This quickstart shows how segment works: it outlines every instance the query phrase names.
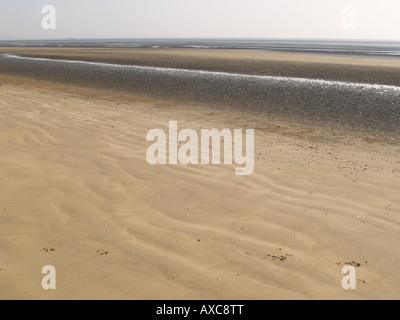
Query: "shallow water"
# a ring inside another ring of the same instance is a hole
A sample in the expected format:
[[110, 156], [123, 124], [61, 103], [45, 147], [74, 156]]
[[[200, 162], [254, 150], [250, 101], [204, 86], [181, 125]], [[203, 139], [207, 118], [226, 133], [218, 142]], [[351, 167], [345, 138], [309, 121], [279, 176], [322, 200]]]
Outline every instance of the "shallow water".
[[348, 129], [376, 138], [400, 140], [400, 87], [376, 84], [354, 83], [335, 81], [287, 77], [262, 76], [205, 71], [123, 65], [78, 61], [70, 61], [20, 57], [13, 55], [2, 55], [0, 59], [0, 72], [28, 76], [45, 80], [58, 81], [85, 86], [113, 89], [126, 93], [183, 102], [228, 107], [256, 113], [262, 118], [275, 119], [285, 119], [310, 124]]

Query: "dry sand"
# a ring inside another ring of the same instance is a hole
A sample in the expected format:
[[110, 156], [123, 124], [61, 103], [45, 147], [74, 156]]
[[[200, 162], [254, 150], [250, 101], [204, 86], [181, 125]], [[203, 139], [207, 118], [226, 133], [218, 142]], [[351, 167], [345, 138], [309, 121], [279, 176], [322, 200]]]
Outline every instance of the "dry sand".
[[[227, 114], [215, 110], [168, 105], [161, 102], [142, 101], [87, 91], [84, 96], [77, 90], [41, 84], [0, 76], [0, 286], [0, 299], [279, 299], [321, 299], [398, 298], [400, 294], [400, 208], [399, 185], [400, 177], [399, 146], [386, 144], [295, 126], [273, 123], [265, 119], [254, 119], [242, 114]], [[169, 120], [177, 120], [180, 128], [256, 128], [256, 169], [253, 175], [246, 177], [235, 176], [233, 166], [149, 166], [144, 155], [149, 145], [145, 140], [146, 132], [153, 128], [167, 128]], [[349, 263], [356, 265], [358, 284], [356, 291], [345, 291], [341, 288], [342, 266]], [[57, 290], [45, 292], [41, 287], [41, 267], [52, 264], [57, 270]]]

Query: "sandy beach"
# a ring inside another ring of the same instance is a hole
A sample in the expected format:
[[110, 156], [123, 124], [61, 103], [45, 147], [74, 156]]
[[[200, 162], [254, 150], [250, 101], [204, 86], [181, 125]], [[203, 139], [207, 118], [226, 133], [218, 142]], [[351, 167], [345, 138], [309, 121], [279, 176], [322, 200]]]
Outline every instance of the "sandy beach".
[[[0, 291], [0, 299], [393, 299], [400, 295], [399, 265], [400, 201], [398, 185], [400, 181], [400, 145], [365, 139], [336, 131], [330, 131], [261, 119], [239, 111], [226, 114], [223, 109], [175, 104], [103, 91], [0, 75]], [[234, 176], [234, 165], [186, 166], [181, 165], [151, 166], [146, 161], [146, 133], [153, 128], [167, 128], [169, 120], [177, 120], [180, 128], [255, 128], [256, 163], [254, 175], [244, 177]], [[344, 291], [341, 286], [343, 265], [355, 265], [357, 272], [357, 291]], [[43, 265], [54, 265], [57, 270], [57, 291], [44, 291], [41, 287]]]

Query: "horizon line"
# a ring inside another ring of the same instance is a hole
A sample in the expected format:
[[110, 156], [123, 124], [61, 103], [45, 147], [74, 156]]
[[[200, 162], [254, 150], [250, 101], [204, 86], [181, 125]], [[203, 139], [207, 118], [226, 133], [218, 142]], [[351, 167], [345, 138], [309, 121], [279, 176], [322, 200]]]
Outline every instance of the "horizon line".
[[385, 42], [387, 41], [400, 42], [400, 39], [393, 39], [389, 38], [385, 39], [363, 38], [323, 38], [311, 37], [307, 38], [297, 37], [234, 37], [176, 37], [173, 36], [169, 37], [124, 37], [120, 38], [116, 37], [98, 38], [97, 37], [91, 38], [82, 38], [76, 37], [70, 36], [72, 37], [54, 38], [48, 38], [44, 39], [42, 38], [20, 39], [0, 39], [0, 42], [7, 42], [11, 41], [15, 42], [30, 41], [96, 41], [119, 40], [293, 40], [320, 41], [368, 41]]

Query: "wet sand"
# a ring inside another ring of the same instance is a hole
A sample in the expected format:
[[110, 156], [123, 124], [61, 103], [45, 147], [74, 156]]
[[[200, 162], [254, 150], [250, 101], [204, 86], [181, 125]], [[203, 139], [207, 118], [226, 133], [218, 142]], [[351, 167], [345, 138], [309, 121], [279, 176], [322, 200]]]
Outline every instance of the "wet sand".
[[237, 50], [171, 49], [108, 49], [46, 48], [10, 48], [0, 48], [0, 54], [9, 53], [21, 53], [26, 56], [60, 59], [68, 59], [133, 65], [202, 70], [261, 75], [297, 77], [378, 84], [395, 85], [400, 86], [400, 66], [399, 59], [369, 58], [332, 56], [305, 54], [299, 54]]
[[[175, 104], [183, 104], [195, 107], [212, 107], [230, 112], [235, 111], [250, 113], [259, 118], [299, 124], [321, 129], [343, 131], [369, 139], [376, 139], [390, 141], [397, 144], [400, 140], [400, 86], [382, 85], [379, 78], [372, 74], [376, 72], [390, 83], [397, 81], [400, 75], [399, 68], [386, 67], [385, 71], [380, 70], [384, 64], [395, 66], [393, 59], [381, 60], [333, 57], [302, 55], [277, 54], [247, 51], [215, 51], [215, 57], [210, 57], [214, 50], [184, 50], [116, 50], [106, 56], [107, 49], [92, 49], [91, 54], [81, 55], [79, 49], [47, 50], [45, 56], [64, 60], [53, 61], [15, 58], [0, 55], [0, 73], [70, 85], [78, 85], [88, 90], [95, 88], [109, 92], [123, 94], [144, 99], [156, 99]], [[339, 77], [330, 69], [332, 67], [342, 70], [350, 70], [353, 66], [359, 74], [349, 72], [363, 83], [347, 82], [347, 76], [340, 73], [341, 81], [314, 79], [312, 69], [317, 70], [322, 79]], [[250, 74], [255, 70], [261, 71], [271, 63], [275, 63], [276, 71], [280, 76], [259, 76]], [[111, 64], [66, 63], [66, 53], [70, 53], [69, 59], [106, 61]], [[290, 77], [282, 77], [288, 65], [293, 72]], [[220, 70], [217, 72], [191, 70], [196, 68], [203, 70]], [[247, 74], [236, 73], [239, 66]], [[137, 67], [141, 64], [149, 65], [144, 67]], [[127, 63], [137, 63], [128, 67]], [[163, 68], [153, 66], [162, 64]], [[303, 78], [292, 77], [294, 74]]]
[[[245, 112], [233, 111], [228, 114], [219, 109], [170, 103], [93, 89], [23, 79], [0, 75], [0, 289], [0, 299], [266, 299], [397, 299], [400, 293], [399, 264], [400, 202], [399, 191], [400, 173], [399, 146], [347, 136], [340, 133], [257, 118]], [[180, 128], [251, 128], [256, 124], [256, 168], [253, 176], [235, 177], [233, 166], [150, 166], [144, 157], [148, 146], [145, 137], [148, 129], [167, 128], [169, 120], [177, 120]], [[57, 268], [57, 291], [44, 291], [41, 287], [41, 267], [51, 264]], [[341, 268], [348, 263], [357, 267], [357, 291], [343, 291]]]

